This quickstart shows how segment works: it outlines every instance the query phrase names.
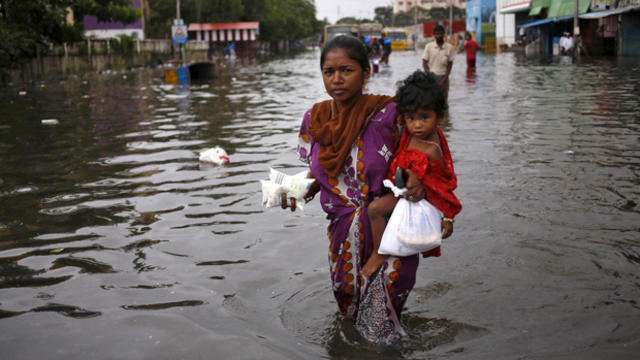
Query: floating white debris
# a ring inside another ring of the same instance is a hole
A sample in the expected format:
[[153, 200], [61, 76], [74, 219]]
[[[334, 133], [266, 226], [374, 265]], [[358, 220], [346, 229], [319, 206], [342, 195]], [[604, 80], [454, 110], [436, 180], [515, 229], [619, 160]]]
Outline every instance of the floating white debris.
[[59, 121], [56, 119], [43, 119], [42, 121], [41, 119], [41, 124], [44, 125], [55, 125], [59, 124]]
[[183, 94], [168, 94], [165, 96], [166, 98], [171, 100], [184, 99], [188, 97], [190, 95], [187, 93]]
[[574, 151], [570, 150], [566, 150], [562, 152], [565, 154], [574, 154]]
[[17, 93], [21, 96], [23, 96], [27, 94], [27, 92], [23, 90], [21, 90]]
[[200, 153], [199, 156], [199, 160], [203, 162], [208, 162], [213, 163], [217, 165], [224, 165], [229, 164], [230, 160], [225, 150], [218, 146], [215, 147]]

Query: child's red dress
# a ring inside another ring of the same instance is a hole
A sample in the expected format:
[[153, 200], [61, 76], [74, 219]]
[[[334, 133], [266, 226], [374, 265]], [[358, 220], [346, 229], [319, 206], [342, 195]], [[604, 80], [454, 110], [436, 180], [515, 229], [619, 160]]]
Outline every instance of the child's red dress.
[[[416, 149], [406, 149], [412, 137], [406, 130], [402, 136], [400, 142], [388, 170], [387, 179], [394, 181], [395, 174], [397, 166], [407, 171], [409, 169], [422, 181], [425, 192], [425, 199], [443, 213], [445, 217], [454, 218], [454, 216], [460, 212], [462, 207], [460, 202], [453, 192], [457, 185], [457, 178], [454, 170], [453, 163], [447, 141], [440, 128], [436, 127], [440, 140], [440, 145], [442, 153], [443, 166], [439, 160], [429, 160], [427, 155]], [[423, 252], [423, 257], [434, 256], [441, 256], [441, 251], [440, 246], [427, 252]]]

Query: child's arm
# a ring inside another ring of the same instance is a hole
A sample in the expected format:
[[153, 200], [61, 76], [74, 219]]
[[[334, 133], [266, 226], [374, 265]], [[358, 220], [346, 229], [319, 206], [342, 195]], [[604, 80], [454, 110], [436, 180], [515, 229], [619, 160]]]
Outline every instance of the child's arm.
[[414, 202], [418, 202], [424, 198], [425, 194], [422, 181], [409, 169], [407, 169], [408, 178], [406, 182], [407, 191], [403, 195], [404, 198]]
[[445, 239], [452, 235], [453, 231], [453, 219], [448, 218], [444, 216], [441, 222], [441, 227], [443, 231], [442, 236], [443, 239]]

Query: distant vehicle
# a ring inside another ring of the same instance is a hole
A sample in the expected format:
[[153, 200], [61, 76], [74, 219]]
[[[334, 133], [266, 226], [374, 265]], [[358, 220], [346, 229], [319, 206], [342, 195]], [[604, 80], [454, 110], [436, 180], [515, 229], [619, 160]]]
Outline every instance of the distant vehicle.
[[403, 27], [388, 27], [383, 29], [383, 34], [391, 40], [392, 51], [406, 50], [408, 45], [408, 30]]
[[356, 37], [358, 36], [358, 32], [359, 24], [336, 24], [332, 25], [325, 25], [323, 35], [322, 48], [329, 41], [338, 36], [343, 35], [350, 35]]
[[383, 25], [378, 23], [363, 23], [359, 25], [359, 31], [358, 36], [368, 37], [372, 39], [376, 38], [377, 39], [381, 39], [382, 35]]

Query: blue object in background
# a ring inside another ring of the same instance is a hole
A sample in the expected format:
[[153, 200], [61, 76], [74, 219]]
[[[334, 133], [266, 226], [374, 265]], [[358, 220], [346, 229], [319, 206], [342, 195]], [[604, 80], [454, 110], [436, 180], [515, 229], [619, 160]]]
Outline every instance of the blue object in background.
[[185, 65], [185, 67], [180, 67], [177, 69], [178, 77], [178, 84], [180, 85], [187, 84], [189, 81], [189, 74], [188, 69]]
[[384, 43], [385, 44], [391, 44], [391, 39], [389, 38], [385, 38]]

